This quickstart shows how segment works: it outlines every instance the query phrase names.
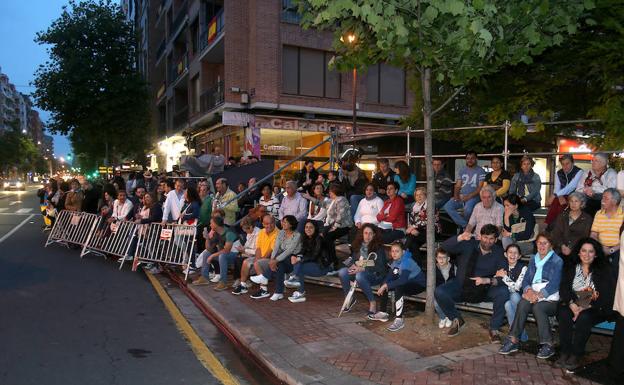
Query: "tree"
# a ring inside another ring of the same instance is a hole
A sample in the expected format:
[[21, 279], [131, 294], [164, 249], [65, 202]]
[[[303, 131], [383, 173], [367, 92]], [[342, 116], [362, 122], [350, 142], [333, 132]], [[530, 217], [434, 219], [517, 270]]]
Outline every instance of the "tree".
[[[469, 85], [489, 74], [497, 73], [503, 66], [521, 63], [530, 64], [533, 56], [539, 55], [548, 47], [562, 43], [567, 35], [575, 33], [585, 11], [593, 7], [593, 1], [570, 0], [566, 1], [546, 0], [475, 0], [470, 2], [454, 0], [299, 0], [299, 10], [303, 15], [303, 26], [334, 31], [334, 48], [339, 54], [335, 62], [339, 69], [345, 70], [354, 66], [362, 67], [379, 62], [388, 62], [404, 67], [412, 78], [421, 80], [409, 82], [418, 86], [412, 89], [421, 96], [422, 110], [427, 187], [428, 224], [427, 229], [427, 292], [426, 313], [433, 317], [433, 293], [435, 286], [434, 242], [434, 187], [432, 163], [432, 118], [445, 108]], [[434, 85], [449, 85], [448, 98], [433, 108], [431, 94]], [[339, 41], [346, 33], [355, 34], [358, 44], [346, 46]]]
[[149, 131], [148, 88], [135, 67], [135, 36], [119, 5], [109, 0], [89, 0], [77, 3], [73, 0], [64, 8], [60, 17], [45, 31], [37, 34], [35, 42], [52, 46], [48, 50], [50, 60], [38, 68], [34, 84], [37, 88], [34, 94], [38, 107], [51, 112], [50, 132], [68, 134], [75, 152], [87, 154], [84, 166], [93, 166], [112, 157], [114, 161], [121, 161], [125, 157], [139, 157], [149, 145], [150, 135]]
[[0, 136], [0, 163], [2, 167], [1, 173], [9, 174], [13, 171], [20, 173], [24, 173], [30, 171], [40, 172], [45, 172], [45, 167], [42, 171], [41, 166], [43, 162], [43, 158], [33, 141], [20, 132], [16, 122], [11, 124], [12, 128], [1, 133]]

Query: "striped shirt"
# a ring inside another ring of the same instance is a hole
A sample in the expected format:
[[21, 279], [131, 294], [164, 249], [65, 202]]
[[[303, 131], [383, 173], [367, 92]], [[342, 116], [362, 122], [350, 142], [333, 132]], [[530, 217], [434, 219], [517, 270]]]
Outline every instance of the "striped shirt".
[[621, 207], [618, 207], [616, 214], [611, 217], [608, 217], [604, 209], [597, 212], [592, 225], [591, 232], [594, 232], [598, 234], [598, 239], [603, 246], [610, 247], [619, 246], [620, 238], [620, 228], [624, 220], [624, 213]]

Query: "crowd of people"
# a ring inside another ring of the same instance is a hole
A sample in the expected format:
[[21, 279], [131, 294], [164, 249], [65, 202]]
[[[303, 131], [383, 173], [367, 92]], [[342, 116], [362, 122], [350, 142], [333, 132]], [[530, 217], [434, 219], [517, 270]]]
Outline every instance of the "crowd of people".
[[[427, 209], [427, 190], [417, 186], [416, 177], [406, 162], [398, 161], [392, 169], [387, 159], [378, 159], [378, 169], [370, 181], [357, 165], [358, 156], [346, 156], [338, 170], [321, 175], [308, 160], [297, 177], [280, 187], [265, 183], [258, 186], [255, 178], [233, 189], [225, 178], [216, 179], [214, 192], [207, 181], [186, 182], [184, 178], [154, 177], [149, 170], [125, 181], [118, 175], [100, 189], [87, 182], [51, 182], [42, 193], [43, 214], [52, 220], [59, 209], [97, 213], [109, 221], [132, 220], [141, 223], [183, 223], [197, 225], [197, 252], [186, 267], [194, 285], [213, 285], [218, 292], [231, 288], [234, 295], [250, 294], [252, 298], [303, 303], [309, 295], [303, 278], [336, 274], [346, 297], [355, 282], [368, 301], [367, 320], [385, 322], [393, 318], [388, 330], [396, 333], [404, 327], [404, 296], [425, 292]], [[435, 252], [436, 270], [435, 306], [440, 326], [450, 338], [459, 334], [465, 323], [456, 304], [492, 302], [493, 310], [489, 325], [490, 340], [501, 342], [500, 354], [512, 354], [528, 337], [524, 326], [530, 313], [537, 323], [539, 349], [537, 357], [545, 360], [556, 353], [550, 318], [558, 319], [560, 358], [556, 363], [572, 373], [578, 366], [593, 326], [604, 321], [617, 321], [611, 357], [624, 368], [624, 273], [620, 273], [620, 250], [624, 213], [621, 207], [624, 173], [608, 168], [608, 156], [595, 153], [590, 170], [582, 171], [568, 155], [561, 156], [552, 196], [547, 197], [546, 229], [536, 225], [535, 211], [542, 207], [541, 182], [530, 156], [523, 157], [514, 176], [503, 169], [503, 158], [494, 156], [489, 173], [478, 165], [478, 154], [470, 150], [455, 178], [449, 177], [442, 159], [433, 160], [435, 188], [435, 234], [441, 244]], [[440, 215], [446, 215], [458, 227], [457, 233], [442, 241]], [[345, 259], [336, 253], [336, 244], [348, 244], [351, 254]], [[343, 312], [353, 311], [355, 297], [345, 303]], [[505, 323], [510, 326], [507, 337], [500, 333]], [[396, 306], [387, 306], [392, 291]], [[160, 271], [155, 264], [147, 269], [154, 274]], [[274, 280], [274, 291], [269, 292], [269, 282]]]

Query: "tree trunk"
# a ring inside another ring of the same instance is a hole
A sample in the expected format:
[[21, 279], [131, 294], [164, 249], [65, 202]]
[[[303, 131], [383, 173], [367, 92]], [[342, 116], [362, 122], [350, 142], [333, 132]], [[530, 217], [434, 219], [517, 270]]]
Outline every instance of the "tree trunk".
[[431, 94], [431, 68], [424, 68], [421, 73], [421, 80], [423, 103], [423, 114], [424, 146], [427, 187], [427, 226], [426, 241], [427, 249], [427, 275], [426, 302], [425, 313], [429, 318], [433, 319], [434, 315], [434, 296], [436, 275], [435, 258], [435, 195], [434, 173], [432, 165], [432, 138], [431, 123], [432, 117]]

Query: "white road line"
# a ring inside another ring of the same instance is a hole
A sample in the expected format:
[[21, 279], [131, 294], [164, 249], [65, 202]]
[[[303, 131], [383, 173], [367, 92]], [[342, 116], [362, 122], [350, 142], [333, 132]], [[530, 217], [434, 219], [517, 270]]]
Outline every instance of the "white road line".
[[9, 203], [10, 207], [11, 205], [15, 205], [23, 202], [19, 200], [18, 201], [14, 201]]
[[19, 214], [24, 214], [29, 213], [34, 209], [32, 208], [23, 208], [19, 209], [14, 213]]
[[9, 209], [7, 208], [0, 208], [0, 212], [4, 212], [5, 211]]
[[15, 227], [12, 229], [6, 234], [0, 238], [0, 243], [1, 243], [7, 239], [14, 233], [18, 230], [31, 219], [34, 217], [34, 214], [30, 214], [30, 215]]

